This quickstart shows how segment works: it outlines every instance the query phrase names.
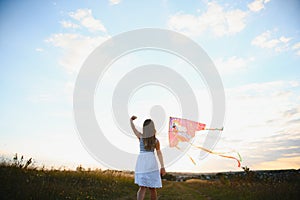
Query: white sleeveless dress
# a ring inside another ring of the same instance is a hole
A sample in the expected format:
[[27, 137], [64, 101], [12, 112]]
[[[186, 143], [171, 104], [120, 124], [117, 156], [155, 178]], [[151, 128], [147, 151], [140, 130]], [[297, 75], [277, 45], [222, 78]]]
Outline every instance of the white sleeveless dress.
[[159, 167], [158, 168], [158, 163], [155, 156], [154, 151], [146, 151], [144, 147], [143, 139], [141, 137], [140, 140], [140, 152], [137, 159], [135, 170], [135, 184], [137, 184], [141, 186], [152, 188], [161, 188], [162, 186]]

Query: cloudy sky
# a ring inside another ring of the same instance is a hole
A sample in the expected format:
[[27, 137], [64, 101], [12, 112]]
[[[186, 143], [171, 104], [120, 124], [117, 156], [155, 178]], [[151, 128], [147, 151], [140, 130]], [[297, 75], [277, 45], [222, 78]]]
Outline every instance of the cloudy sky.
[[[0, 82], [0, 151], [1, 155], [8, 156], [18, 153], [35, 159], [38, 165], [73, 167], [79, 165], [97, 167], [102, 167], [87, 151], [82, 144], [75, 128], [72, 99], [74, 84], [83, 62], [94, 49], [107, 39], [124, 32], [141, 28], [157, 28], [173, 30], [185, 35], [199, 44], [213, 61], [219, 72], [224, 85], [226, 98], [226, 114], [222, 136], [215, 149], [219, 151], [238, 151], [243, 157], [243, 166], [248, 166], [252, 169], [300, 168], [300, 13], [300, 3], [296, 0], [226, 0], [190, 0], [186, 1], [170, 0], [137, 1], [121, 0], [94, 0], [56, 1], [0, 1], [0, 61], [1, 65]], [[99, 99], [103, 96], [109, 96], [122, 75], [135, 66], [147, 63], [162, 64], [172, 66], [186, 78], [198, 95], [200, 121], [209, 125], [210, 113], [209, 105], [210, 101], [201, 78], [198, 85], [193, 74], [183, 62], [161, 52], [150, 52], [146, 51], [127, 56], [113, 66], [107, 77], [103, 77], [104, 89], [100, 88], [94, 98]], [[139, 115], [137, 123], [141, 124], [144, 119], [149, 116], [151, 105], [161, 105], [167, 114], [180, 114], [180, 110], [173, 95], [158, 86], [152, 86], [136, 92], [128, 104], [129, 113]], [[196, 166], [185, 156], [166, 170], [204, 172], [238, 170], [233, 161], [211, 155], [203, 160], [197, 160]], [[104, 104], [99, 103], [95, 108], [95, 113], [100, 120], [111, 114], [103, 108]], [[131, 152], [138, 151], [138, 145], [128, 148], [116, 139], [111, 139], [112, 143]], [[165, 134], [167, 130], [166, 125], [158, 136], [162, 141], [163, 145], [168, 146]], [[113, 119], [104, 129], [108, 132], [117, 132]], [[200, 145], [204, 134], [199, 133], [194, 141]], [[196, 158], [199, 151], [191, 148], [189, 154]], [[149, 91], [155, 95], [147, 95]], [[131, 137], [127, 142], [131, 144]], [[127, 67], [120, 68], [121, 64]]]

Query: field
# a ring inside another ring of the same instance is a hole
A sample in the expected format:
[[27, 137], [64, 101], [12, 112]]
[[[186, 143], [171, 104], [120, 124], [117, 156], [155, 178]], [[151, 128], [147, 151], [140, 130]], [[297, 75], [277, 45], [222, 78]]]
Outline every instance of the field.
[[[2, 200], [9, 199], [107, 199], [118, 199], [123, 200], [136, 199], [136, 192], [138, 188], [133, 182], [133, 173], [127, 172], [94, 170], [90, 171], [78, 168], [77, 171], [33, 169], [10, 165], [0, 165], [0, 196]], [[195, 177], [186, 177], [183, 182], [163, 180], [163, 188], [158, 190], [158, 199], [162, 200], [164, 199], [171, 200], [182, 199], [186, 200], [197, 199], [290, 199], [297, 199], [300, 195], [299, 189], [300, 187], [300, 175], [299, 170], [290, 170], [281, 172], [277, 171], [273, 176], [272, 173], [262, 173], [259, 175], [252, 172], [236, 174], [231, 174], [221, 173], [211, 176], [210, 180], [202, 180], [201, 176]], [[169, 175], [164, 178], [170, 179], [170, 177], [176, 178], [176, 175]], [[149, 193], [148, 191], [145, 199], [149, 199]]]

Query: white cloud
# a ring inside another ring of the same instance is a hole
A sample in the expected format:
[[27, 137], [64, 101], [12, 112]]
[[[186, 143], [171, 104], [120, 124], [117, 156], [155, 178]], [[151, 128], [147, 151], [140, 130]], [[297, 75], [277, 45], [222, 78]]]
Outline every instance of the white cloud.
[[188, 35], [199, 35], [203, 33], [203, 32], [207, 30], [211, 31], [214, 35], [219, 36], [228, 35], [232, 35], [241, 31], [245, 28], [246, 24], [245, 23], [245, 19], [248, 13], [238, 9], [225, 11], [223, 7], [218, 4], [214, 2], [209, 2], [208, 5], [207, 11], [200, 16], [194, 15], [178, 13], [169, 17], [168, 23], [168, 27], [171, 29], [182, 32]]
[[104, 37], [100, 36], [94, 37], [85, 36], [78, 34], [62, 33], [58, 33], [60, 34], [53, 34], [50, 38], [46, 39], [46, 41], [56, 47], [63, 49], [63, 54], [59, 60], [59, 64], [65, 68], [67, 72], [72, 73], [77, 72], [89, 53], [95, 48], [108, 38], [108, 36]]
[[39, 52], [43, 52], [45, 50], [42, 48], [36, 48], [35, 51]]
[[[228, 104], [227, 107], [227, 117], [226, 128], [235, 139], [241, 138], [246, 140], [251, 139], [259, 139], [277, 134], [277, 132], [283, 128], [288, 129], [288, 127], [294, 130], [299, 130], [292, 128], [295, 126], [289, 122], [300, 117], [299, 99], [298, 101], [299, 96], [297, 92], [299, 89], [299, 82], [293, 81], [272, 81], [274, 82], [257, 83], [249, 84], [226, 90], [226, 96]], [[292, 111], [291, 110], [295, 111], [293, 115], [286, 115]]]
[[[58, 63], [69, 73], [76, 73], [80, 68], [87, 56], [98, 46], [104, 41], [110, 37], [107, 36], [105, 27], [101, 23], [101, 21], [94, 18], [90, 9], [79, 9], [74, 12], [70, 12], [69, 15], [71, 17], [71, 21], [60, 21], [60, 23], [63, 27], [76, 29], [77, 28], [86, 28], [92, 32], [96, 31], [100, 31], [104, 32], [104, 36], [97, 35], [87, 36], [77, 33], [59, 33], [53, 34], [48, 38], [45, 41], [53, 46], [61, 49], [61, 53], [58, 59]], [[77, 23], [72, 22], [75, 20]]]
[[300, 56], [300, 42], [299, 42], [295, 44], [294, 44], [292, 48], [292, 49], [296, 51], [295, 54], [299, 56]]
[[300, 49], [300, 42], [299, 42], [295, 44], [294, 44], [292, 48], [293, 49]]
[[221, 74], [228, 74], [236, 72], [247, 68], [249, 62], [253, 61], [255, 59], [253, 58], [244, 58], [233, 56], [226, 59], [222, 58], [213, 59], [216, 66]]
[[60, 22], [61, 24], [64, 28], [73, 28], [74, 29], [79, 28], [81, 27], [77, 24], [75, 24], [69, 21], [62, 21]]
[[270, 2], [270, 0], [254, 0], [254, 1], [248, 4], [248, 7], [251, 11], [256, 12], [260, 11], [260, 10], [264, 9], [266, 3]]
[[[296, 122], [300, 120], [299, 91], [300, 89], [299, 82], [295, 81], [278, 81], [259, 83], [255, 83], [244, 85], [226, 90], [226, 103], [227, 101], [225, 128], [222, 134], [226, 139], [230, 141], [229, 144], [235, 144], [235, 148], [241, 153], [244, 158], [244, 161], [251, 166], [256, 166], [263, 162], [267, 158], [274, 162], [283, 155], [275, 156], [266, 156], [267, 154], [276, 155], [278, 151], [285, 153], [295, 153], [298, 149], [291, 149], [287, 150], [289, 146], [294, 146], [295, 139], [300, 137], [299, 133], [300, 124]], [[286, 150], [282, 149], [273, 149], [278, 146], [286, 148]], [[284, 141], [283, 147], [277, 144]], [[260, 155], [260, 157], [253, 158], [253, 155]], [[238, 143], [235, 143], [236, 140], [242, 140]], [[266, 150], [262, 153], [262, 149]], [[289, 167], [287, 164], [285, 167]]]
[[109, 0], [110, 5], [116, 5], [120, 3], [122, 1], [120, 0]]
[[89, 9], [79, 9], [75, 12], [71, 12], [69, 13], [70, 17], [71, 17], [76, 20], [80, 22], [82, 26], [86, 27], [89, 31], [93, 32], [98, 31], [106, 32], [106, 29], [100, 20], [95, 19], [92, 15], [92, 11]]
[[182, 32], [188, 35], [198, 35], [202, 33], [206, 28], [206, 26], [200, 24], [198, 17], [194, 15], [188, 14], [182, 14], [178, 13], [174, 15], [169, 17], [168, 23], [168, 27], [174, 30]]
[[251, 44], [262, 48], [266, 48], [273, 49], [278, 52], [282, 52], [283, 51], [288, 50], [289, 46], [289, 41], [293, 38], [288, 38], [284, 36], [277, 38], [272, 37], [272, 33], [273, 34], [271, 31], [267, 31], [257, 36], [252, 40]]

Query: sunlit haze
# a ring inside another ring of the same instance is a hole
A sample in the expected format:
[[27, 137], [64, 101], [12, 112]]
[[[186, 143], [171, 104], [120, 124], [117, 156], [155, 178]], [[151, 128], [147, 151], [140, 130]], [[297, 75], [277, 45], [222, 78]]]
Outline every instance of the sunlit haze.
[[[35, 164], [39, 166], [74, 168], [80, 164], [84, 167], [106, 168], [89, 153], [82, 143], [76, 129], [73, 113], [73, 92], [76, 78], [84, 61], [95, 48], [108, 39], [124, 32], [142, 28], [156, 28], [172, 30], [185, 35], [198, 43], [212, 60], [218, 70], [224, 86], [226, 106], [224, 129], [214, 151], [222, 152], [237, 151], [242, 157], [242, 165], [254, 170], [275, 169], [300, 169], [300, 2], [296, 0], [285, 1], [279, 0], [217, 0], [213, 1], [203, 0], [172, 1], [168, 0], [135, 1], [119, 0], [57, 1], [0, 1], [0, 34], [1, 48], [0, 61], [1, 65], [0, 82], [0, 155], [11, 159], [15, 153], [35, 160]], [[212, 118], [211, 97], [204, 81], [189, 64], [173, 54], [157, 50], [144, 50], [131, 53], [121, 57], [108, 68], [99, 81], [95, 94], [95, 115], [106, 137], [111, 143], [124, 151], [138, 154], [139, 144], [137, 140], [124, 134], [120, 131], [112, 114], [111, 101], [115, 87], [120, 79], [128, 72], [142, 65], [157, 64], [170, 67], [182, 76], [189, 84], [197, 97], [199, 122], [204, 123], [209, 127]], [[141, 127], [144, 120], [150, 117], [152, 108], [156, 108], [166, 116], [165, 124], [157, 133], [157, 137], [161, 142], [162, 148], [168, 147], [168, 116], [182, 116], [181, 104], [173, 93], [158, 85], [148, 85], [133, 91], [128, 103], [128, 114], [137, 116], [136, 125]], [[192, 147], [188, 152], [188, 156], [184, 156], [174, 164], [167, 167], [167, 171], [203, 172], [234, 171], [241, 170], [234, 160], [222, 158], [215, 155], [209, 155], [204, 159], [198, 159], [200, 150]], [[195, 145], [202, 145], [208, 131], [198, 131], [194, 140]], [[196, 166], [191, 162], [189, 156], [195, 158]]]

